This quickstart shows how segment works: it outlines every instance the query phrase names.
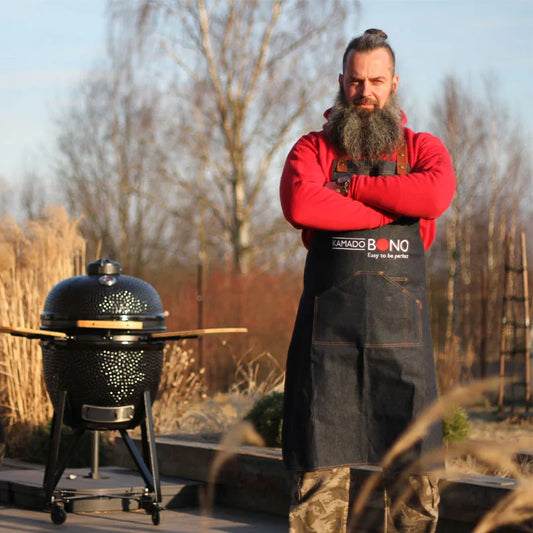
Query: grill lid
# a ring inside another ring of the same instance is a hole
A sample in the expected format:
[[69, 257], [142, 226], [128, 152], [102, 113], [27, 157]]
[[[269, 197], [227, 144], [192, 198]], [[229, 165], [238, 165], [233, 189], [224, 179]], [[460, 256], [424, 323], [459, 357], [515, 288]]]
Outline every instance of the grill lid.
[[41, 330], [68, 330], [81, 327], [123, 329], [140, 329], [151, 332], [166, 331], [164, 310], [158, 293], [151, 285], [141, 279], [121, 274], [122, 269], [120, 263], [106, 259], [100, 259], [87, 265], [87, 275], [68, 278], [55, 285], [47, 296], [41, 316]]

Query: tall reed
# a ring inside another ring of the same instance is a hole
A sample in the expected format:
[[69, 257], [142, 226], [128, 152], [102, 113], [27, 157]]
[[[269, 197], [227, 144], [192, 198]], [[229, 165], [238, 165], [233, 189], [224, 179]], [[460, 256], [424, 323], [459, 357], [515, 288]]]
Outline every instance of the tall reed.
[[240, 447], [245, 444], [255, 446], [265, 446], [263, 438], [257, 432], [253, 424], [248, 421], [242, 421], [229, 429], [223, 437], [220, 443], [218, 451], [209, 468], [208, 475], [208, 482], [206, 488], [200, 495], [200, 501], [203, 512], [203, 514], [208, 515], [212, 512], [215, 498], [216, 480], [225, 464], [231, 459], [238, 455], [240, 451]]
[[[505, 525], [520, 524], [533, 519], [533, 476], [520, 470], [514, 460], [516, 454], [528, 445], [524, 442], [515, 441], [503, 443], [481, 443], [463, 442], [430, 453], [410, 465], [398, 480], [398, 484], [405, 488], [392, 506], [392, 515], [397, 511], [402, 501], [406, 501], [410, 495], [410, 490], [405, 481], [409, 474], [424, 473], [430, 472], [440, 477], [445, 475], [448, 483], [463, 477], [461, 472], [443, 468], [443, 463], [465, 455], [470, 455], [480, 462], [494, 469], [504, 469], [518, 481], [517, 487], [512, 491], [485, 515], [472, 533], [484, 533]], [[415, 420], [398, 439], [386, 454], [381, 464], [384, 471], [388, 468], [418, 441], [426, 435], [432, 425], [439, 422], [445, 414], [461, 405], [467, 405], [475, 403], [481, 399], [484, 393], [498, 388], [500, 381], [498, 377], [474, 382], [467, 386], [454, 388], [441, 397]], [[358, 523], [363, 515], [370, 496], [377, 487], [383, 475], [380, 471], [370, 475], [363, 485], [353, 506], [353, 511], [350, 523], [350, 531], [356, 531]], [[441, 483], [441, 491], [447, 487]]]
[[[78, 231], [78, 221], [72, 220], [62, 207], [51, 207], [46, 209], [38, 220], [32, 220], [19, 225], [10, 215], [0, 220], [0, 325], [36, 329], [40, 328], [40, 316], [46, 296], [53, 286], [63, 279], [83, 273], [85, 262], [85, 243]], [[0, 335], [0, 407], [7, 426], [7, 442], [10, 449], [15, 452], [23, 446], [35, 428], [45, 423], [53, 412], [44, 384], [40, 346], [38, 341], [9, 335]]]

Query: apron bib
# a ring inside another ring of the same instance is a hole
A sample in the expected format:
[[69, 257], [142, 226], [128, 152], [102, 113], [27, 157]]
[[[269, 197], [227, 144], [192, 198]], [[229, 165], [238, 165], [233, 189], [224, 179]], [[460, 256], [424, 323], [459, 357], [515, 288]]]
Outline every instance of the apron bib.
[[[396, 222], [377, 229], [340, 232], [316, 231], [309, 248], [304, 273], [304, 286], [287, 359], [283, 437], [283, 455], [288, 468], [296, 470], [307, 470], [362, 463], [379, 463], [384, 454], [413, 419], [437, 397], [432, 344], [427, 306], [425, 260], [418, 219], [402, 218]], [[369, 167], [370, 163], [348, 161], [348, 168], [334, 174], [333, 180], [344, 174], [391, 175], [396, 173], [396, 162], [384, 161]], [[413, 450], [415, 455], [442, 444], [440, 427], [436, 429]]]

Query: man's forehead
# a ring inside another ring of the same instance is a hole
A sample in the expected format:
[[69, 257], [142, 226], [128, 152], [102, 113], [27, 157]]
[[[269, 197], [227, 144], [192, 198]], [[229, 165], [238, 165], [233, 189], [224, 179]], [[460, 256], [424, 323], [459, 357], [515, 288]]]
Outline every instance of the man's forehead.
[[393, 74], [393, 63], [390, 55], [385, 48], [378, 48], [370, 51], [352, 51], [347, 58], [346, 69], [346, 74], [353, 75], [366, 75], [364, 76], [374, 75]]

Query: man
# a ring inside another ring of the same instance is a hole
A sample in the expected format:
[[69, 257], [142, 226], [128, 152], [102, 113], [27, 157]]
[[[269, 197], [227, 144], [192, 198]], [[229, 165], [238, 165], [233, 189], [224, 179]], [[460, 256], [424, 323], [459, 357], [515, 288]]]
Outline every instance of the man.
[[[343, 57], [343, 71], [339, 78], [339, 93], [334, 106], [326, 114], [327, 121], [322, 131], [302, 136], [288, 155], [281, 179], [280, 192], [283, 212], [288, 221], [301, 231], [308, 252], [304, 274], [304, 286], [288, 354], [284, 405], [283, 458], [293, 475], [293, 495], [289, 520], [291, 532], [338, 532], [347, 530], [350, 464], [377, 464], [403, 430], [437, 395], [426, 291], [424, 250], [431, 246], [435, 233], [435, 219], [443, 213], [453, 198], [455, 183], [450, 157], [440, 140], [426, 133], [416, 133], [405, 127], [405, 116], [399, 107], [396, 94], [399, 79], [395, 71], [395, 58], [384, 31], [371, 29], [350, 42]], [[419, 492], [401, 510], [393, 525], [388, 511], [387, 531], [435, 531], [437, 517], [438, 495], [435, 480], [425, 475], [411, 479]], [[425, 452], [442, 444], [440, 428], [436, 428], [404, 458], [398, 469]]]

